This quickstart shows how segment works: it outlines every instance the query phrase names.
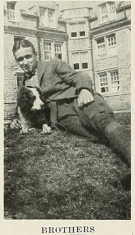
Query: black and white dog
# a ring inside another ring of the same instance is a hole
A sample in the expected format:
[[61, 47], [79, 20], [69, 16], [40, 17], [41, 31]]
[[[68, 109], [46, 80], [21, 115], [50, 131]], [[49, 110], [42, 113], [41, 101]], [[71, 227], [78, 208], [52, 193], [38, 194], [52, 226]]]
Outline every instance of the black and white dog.
[[38, 87], [24, 86], [23, 86], [19, 89], [17, 97], [18, 112], [21, 123], [21, 129], [20, 133], [28, 133], [29, 129], [32, 128], [42, 128], [42, 132], [45, 133], [51, 133], [51, 129], [48, 125], [49, 121], [49, 110], [45, 105], [43, 98], [43, 95], [41, 91]]

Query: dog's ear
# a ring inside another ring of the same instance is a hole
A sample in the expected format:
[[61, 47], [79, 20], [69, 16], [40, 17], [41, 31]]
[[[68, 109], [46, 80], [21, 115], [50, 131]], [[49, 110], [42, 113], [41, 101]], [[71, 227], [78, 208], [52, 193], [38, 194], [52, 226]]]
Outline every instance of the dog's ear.
[[29, 89], [25, 87], [22, 86], [19, 90], [17, 96], [17, 103], [21, 109], [25, 108], [25, 109], [29, 107], [28, 103], [29, 105], [29, 96], [28, 98]]

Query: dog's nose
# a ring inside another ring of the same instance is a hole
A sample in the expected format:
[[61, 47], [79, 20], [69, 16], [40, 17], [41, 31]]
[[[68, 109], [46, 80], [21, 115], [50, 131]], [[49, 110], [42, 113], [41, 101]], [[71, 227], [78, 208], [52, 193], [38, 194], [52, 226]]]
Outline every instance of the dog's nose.
[[41, 108], [44, 107], [44, 103], [42, 103], [40, 104]]

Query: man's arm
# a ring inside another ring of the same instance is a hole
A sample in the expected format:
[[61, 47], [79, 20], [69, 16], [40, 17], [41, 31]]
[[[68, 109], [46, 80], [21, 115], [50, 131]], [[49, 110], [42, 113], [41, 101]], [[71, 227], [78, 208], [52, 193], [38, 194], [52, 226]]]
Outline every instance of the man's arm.
[[72, 84], [72, 86], [76, 87], [76, 93], [79, 94], [80, 90], [84, 88], [85, 88], [92, 92], [93, 90], [92, 85], [92, 81], [89, 75], [83, 72], [78, 72], [73, 69], [65, 62], [59, 59], [56, 58], [54, 59], [55, 69], [60, 78], [65, 81], [66, 84]]
[[72, 84], [72, 86], [76, 87], [76, 93], [78, 96], [78, 105], [81, 109], [84, 105], [90, 104], [89, 103], [94, 101], [93, 95], [92, 81], [89, 75], [83, 72], [78, 72], [73, 69], [65, 62], [58, 59], [54, 59], [56, 64], [56, 71], [60, 77], [62, 79], [68, 84]]

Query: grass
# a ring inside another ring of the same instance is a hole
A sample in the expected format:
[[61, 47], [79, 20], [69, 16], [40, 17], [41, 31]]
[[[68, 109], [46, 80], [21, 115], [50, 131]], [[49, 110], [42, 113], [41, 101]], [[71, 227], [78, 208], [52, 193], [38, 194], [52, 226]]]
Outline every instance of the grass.
[[[22, 136], [17, 130], [12, 131], [6, 130], [5, 133], [4, 171], [5, 177], [4, 205], [5, 211], [4, 213], [5, 219], [55, 219], [108, 220], [129, 220], [131, 215], [131, 203], [130, 192], [123, 190], [119, 182], [120, 178], [127, 168], [114, 153], [112, 153], [111, 149], [103, 145], [95, 143], [91, 143], [88, 139], [56, 131], [49, 135], [41, 134], [39, 129]], [[130, 117], [128, 113], [124, 116], [120, 114], [116, 116], [120, 122], [129, 128], [130, 124]]]

